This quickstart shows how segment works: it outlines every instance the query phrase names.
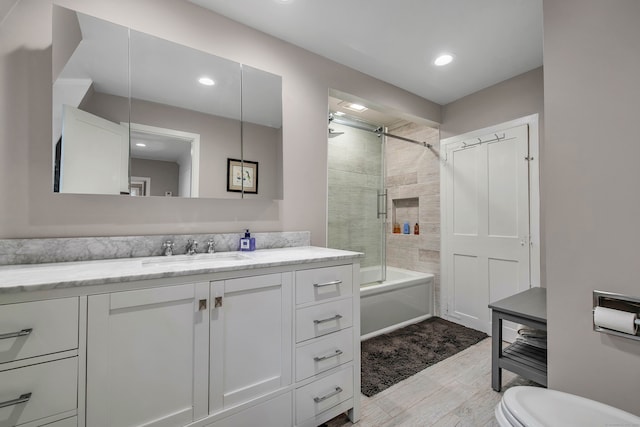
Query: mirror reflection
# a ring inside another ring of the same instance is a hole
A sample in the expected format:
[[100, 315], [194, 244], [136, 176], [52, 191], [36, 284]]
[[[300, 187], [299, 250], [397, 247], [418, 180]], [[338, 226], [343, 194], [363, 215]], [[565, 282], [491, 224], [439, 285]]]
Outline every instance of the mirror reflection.
[[[119, 194], [136, 196], [239, 198], [245, 197], [273, 199], [282, 198], [282, 136], [281, 77], [269, 73], [54, 5], [53, 86], [53, 142], [55, 150], [54, 191], [66, 193]], [[259, 163], [259, 176], [255, 176], [252, 191], [228, 191], [228, 159], [237, 159], [248, 164]], [[259, 178], [260, 188], [254, 187]]]

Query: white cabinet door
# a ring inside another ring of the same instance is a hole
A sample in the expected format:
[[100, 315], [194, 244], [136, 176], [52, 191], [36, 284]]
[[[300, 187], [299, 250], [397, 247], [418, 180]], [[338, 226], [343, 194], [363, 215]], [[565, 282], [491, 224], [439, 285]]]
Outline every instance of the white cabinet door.
[[88, 297], [87, 412], [87, 425], [92, 427], [107, 426], [119, 427], [140, 426], [182, 426], [207, 415], [207, 399], [208, 383], [206, 374], [208, 367], [208, 328], [207, 309], [209, 282], [121, 292]]
[[292, 371], [292, 284], [291, 273], [283, 273], [242, 278], [211, 283], [211, 327], [210, 350], [211, 354], [210, 389], [210, 413], [214, 413], [276, 390], [291, 383]]

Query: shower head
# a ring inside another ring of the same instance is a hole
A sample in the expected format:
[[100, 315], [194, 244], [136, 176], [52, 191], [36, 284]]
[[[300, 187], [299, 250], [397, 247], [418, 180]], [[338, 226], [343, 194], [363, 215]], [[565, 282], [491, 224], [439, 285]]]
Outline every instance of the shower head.
[[343, 132], [337, 132], [333, 129], [332, 128], [328, 128], [328, 137], [330, 138], [334, 138], [343, 134], [345, 133]]

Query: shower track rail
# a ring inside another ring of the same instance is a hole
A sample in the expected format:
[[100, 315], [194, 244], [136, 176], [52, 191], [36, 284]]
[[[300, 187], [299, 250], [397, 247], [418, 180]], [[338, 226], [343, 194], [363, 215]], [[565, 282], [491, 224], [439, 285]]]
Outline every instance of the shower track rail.
[[328, 120], [346, 126], [373, 133], [377, 134], [379, 136], [383, 135], [389, 137], [420, 145], [421, 145], [427, 148], [432, 148], [432, 144], [426, 142], [413, 139], [389, 133], [384, 131], [382, 127], [378, 127], [373, 129], [365, 126], [356, 124], [346, 121], [340, 119], [333, 116]]

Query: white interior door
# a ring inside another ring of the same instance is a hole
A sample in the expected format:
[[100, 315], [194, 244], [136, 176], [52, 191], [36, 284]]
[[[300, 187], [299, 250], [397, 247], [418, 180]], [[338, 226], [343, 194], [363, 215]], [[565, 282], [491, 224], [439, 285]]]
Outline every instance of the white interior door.
[[71, 106], [63, 105], [63, 115], [62, 144], [60, 170], [60, 193], [111, 194], [129, 194], [129, 132], [127, 128]]
[[469, 327], [489, 333], [491, 329], [489, 303], [530, 288], [529, 165], [528, 142], [528, 125], [522, 125], [501, 132], [446, 146], [446, 161], [442, 174], [444, 194], [443, 243], [443, 286], [447, 299], [445, 317]]

